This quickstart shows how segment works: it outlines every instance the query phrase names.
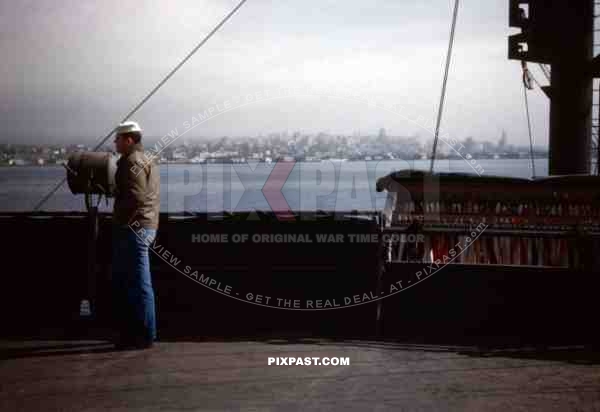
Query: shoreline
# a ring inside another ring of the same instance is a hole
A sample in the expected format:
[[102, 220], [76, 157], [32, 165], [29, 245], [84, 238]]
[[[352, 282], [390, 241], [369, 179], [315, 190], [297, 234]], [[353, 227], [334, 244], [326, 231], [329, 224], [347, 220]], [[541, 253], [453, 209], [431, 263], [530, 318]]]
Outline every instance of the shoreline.
[[[378, 162], [393, 162], [397, 161], [412, 162], [430, 162], [431, 158], [425, 159], [410, 159], [398, 158], [396, 159], [371, 159], [367, 160], [363, 159], [323, 159], [314, 161], [296, 160], [280, 160], [280, 162], [287, 163], [312, 163], [316, 164], [329, 161], [333, 163], [339, 163]], [[233, 161], [215, 161], [203, 162], [181, 161], [176, 161], [160, 162], [159, 165], [196, 165], [219, 164], [239, 164], [246, 163], [249, 161]], [[43, 168], [65, 168], [63, 163], [53, 163], [40, 165], [32, 163], [19, 165], [0, 164], [0, 168], [24, 168], [28, 167]], [[473, 160], [493, 161], [518, 160], [528, 161], [531, 159], [524, 157], [504, 157], [504, 158], [472, 157]], [[453, 157], [449, 158], [435, 158], [439, 161], [464, 161], [464, 159], [459, 157]], [[269, 162], [265, 162], [259, 159], [258, 163], [274, 166], [278, 161]], [[534, 160], [548, 160], [548, 157], [535, 157]]]

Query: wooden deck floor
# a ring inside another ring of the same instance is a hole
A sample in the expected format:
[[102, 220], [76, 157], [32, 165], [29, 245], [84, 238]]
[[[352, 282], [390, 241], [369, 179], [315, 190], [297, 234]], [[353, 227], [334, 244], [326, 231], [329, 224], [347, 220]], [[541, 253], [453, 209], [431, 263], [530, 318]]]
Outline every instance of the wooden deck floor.
[[[0, 345], [0, 411], [96, 411], [243, 410], [253, 411], [276, 410], [294, 411], [323, 410], [363, 411], [368, 410], [468, 410], [516, 410], [531, 411], [600, 410], [600, 358], [582, 348], [556, 348], [543, 351], [523, 348], [517, 350], [483, 351], [467, 347], [452, 347], [360, 341], [282, 340], [207, 342], [160, 342], [154, 348], [144, 351], [114, 351], [111, 345], [101, 341], [64, 341], [3, 341]], [[268, 357], [349, 357], [350, 366], [267, 366]]]

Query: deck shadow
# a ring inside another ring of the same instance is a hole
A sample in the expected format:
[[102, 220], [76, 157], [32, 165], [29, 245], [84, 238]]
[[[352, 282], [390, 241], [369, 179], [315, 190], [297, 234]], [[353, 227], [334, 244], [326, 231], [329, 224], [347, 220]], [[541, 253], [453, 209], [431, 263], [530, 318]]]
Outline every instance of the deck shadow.
[[111, 342], [104, 342], [66, 342], [58, 344], [46, 345], [26, 345], [21, 346], [4, 348], [0, 349], [0, 360], [4, 360], [24, 358], [61, 356], [112, 352], [116, 350]]

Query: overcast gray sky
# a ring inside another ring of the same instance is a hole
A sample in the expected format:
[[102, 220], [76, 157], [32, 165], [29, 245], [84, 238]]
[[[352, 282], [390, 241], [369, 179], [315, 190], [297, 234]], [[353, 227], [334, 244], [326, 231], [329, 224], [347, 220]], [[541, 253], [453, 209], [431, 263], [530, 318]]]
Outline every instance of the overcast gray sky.
[[[398, 104], [406, 109], [405, 117], [428, 119], [433, 124], [439, 99], [453, 0], [410, 1], [406, 0], [250, 0], [133, 118], [141, 123], [147, 135], [162, 136], [210, 106], [235, 96], [283, 87], [350, 88], [379, 101]], [[238, 0], [101, 0], [0, 0], [0, 141], [49, 142], [68, 139], [74, 142], [92, 142], [101, 138], [236, 4]], [[524, 144], [528, 141], [519, 62], [507, 60], [507, 36], [515, 31], [508, 27], [508, 0], [462, 0], [443, 125], [449, 135], [496, 141], [505, 128], [511, 143]], [[295, 96], [253, 104], [224, 114], [197, 127], [189, 136], [244, 136], [286, 131], [374, 134], [382, 126], [392, 135], [418, 135], [427, 140], [430, 135], [402, 117], [349, 99]], [[547, 100], [540, 90], [531, 93], [532, 118], [537, 144], [547, 144]], [[537, 67], [531, 67], [539, 81], [544, 79]]]

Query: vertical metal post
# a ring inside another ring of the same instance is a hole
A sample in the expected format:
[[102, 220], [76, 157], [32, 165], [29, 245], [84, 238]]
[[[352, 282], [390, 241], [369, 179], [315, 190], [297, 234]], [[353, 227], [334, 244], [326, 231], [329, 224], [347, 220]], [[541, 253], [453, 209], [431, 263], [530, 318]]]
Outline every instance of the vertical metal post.
[[591, 112], [593, 97], [593, 79], [589, 72], [589, 68], [593, 55], [594, 0], [583, 0], [574, 2], [558, 2], [553, 9], [553, 19], [557, 24], [556, 30], [561, 30], [553, 49], [551, 78], [549, 174], [553, 175], [576, 174], [590, 174]]
[[382, 336], [383, 324], [383, 302], [381, 293], [383, 289], [383, 279], [385, 271], [386, 259], [386, 247], [383, 234], [385, 226], [384, 217], [383, 213], [380, 212], [378, 216], [378, 239], [377, 258], [376, 281], [376, 295], [378, 299], [376, 306], [376, 315], [375, 336], [378, 338]]
[[[99, 231], [99, 223], [98, 206], [92, 206], [88, 208], [88, 253], [86, 277], [85, 281], [83, 302], [87, 301], [89, 306], [89, 312], [85, 315], [93, 315], [95, 312], [95, 307], [96, 271], [97, 251]], [[80, 309], [80, 313], [83, 307]]]
[[598, 99], [596, 103], [598, 112], [598, 117], [596, 120], [596, 143], [595, 164], [595, 170], [593, 174], [600, 175], [600, 90], [598, 90]]

